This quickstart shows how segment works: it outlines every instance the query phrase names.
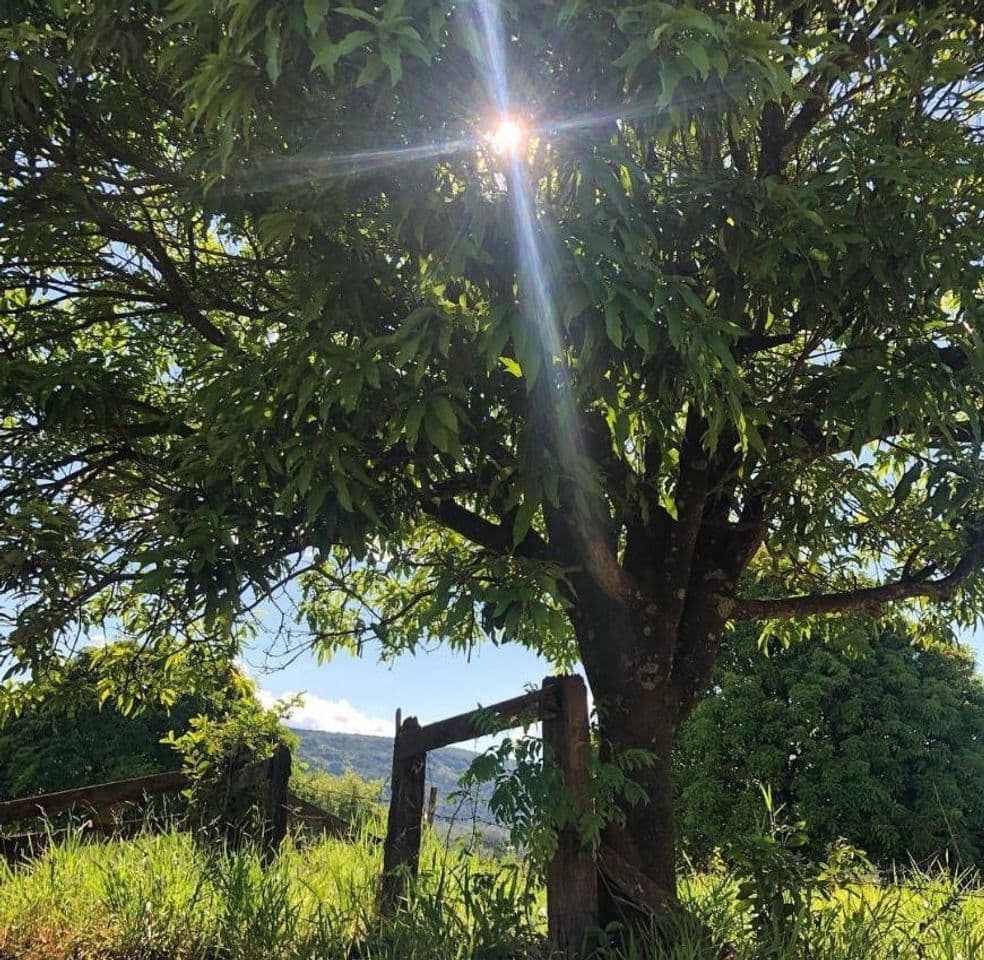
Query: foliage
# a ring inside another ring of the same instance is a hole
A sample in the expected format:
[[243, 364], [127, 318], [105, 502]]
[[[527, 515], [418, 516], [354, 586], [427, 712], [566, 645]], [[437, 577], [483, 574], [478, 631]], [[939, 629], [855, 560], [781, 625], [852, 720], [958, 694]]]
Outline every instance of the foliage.
[[[176, 769], [181, 763], [164, 740], [172, 733], [180, 737], [198, 715], [214, 719], [226, 714], [237, 702], [250, 702], [253, 694], [244, 677], [231, 666], [198, 687], [212, 687], [208, 693], [187, 693], [166, 704], [150, 702], [118, 682], [117, 665], [126, 662], [134, 678], [147, 675], [147, 666], [130, 644], [112, 644], [102, 648], [87, 648], [59, 663], [59, 669], [38, 680], [23, 684], [16, 697], [20, 713], [8, 712], [0, 727], [0, 796], [8, 799]], [[119, 695], [121, 691], [132, 709], [125, 713]]]
[[[981, 256], [981, 17], [973, 0], [708, 4], [587, 0], [392, 0], [335, 5], [302, 0], [16, 0], [3, 27], [0, 66], [0, 312], [0, 653], [13, 671], [45, 664], [74, 633], [114, 625], [152, 647], [179, 641], [193, 656], [228, 655], [270, 595], [298, 600], [297, 619], [324, 655], [377, 643], [387, 657], [440, 641], [463, 650], [485, 640], [524, 643], [561, 664], [583, 661], [606, 737], [619, 749], [653, 748], [657, 763], [637, 775], [656, 810], [668, 806], [671, 736], [701, 696], [727, 621], [805, 619], [819, 637], [837, 612], [919, 614], [918, 630], [941, 638], [974, 621], [984, 597]], [[669, 843], [656, 851], [642, 811], [627, 821], [638, 865], [668, 887]], [[521, 115], [531, 134], [520, 154], [496, 157], [483, 134], [506, 109]]]
[[[874, 557], [903, 598], [976, 549], [979, 467], [973, 446], [979, 409], [979, 147], [969, 126], [979, 72], [973, 7], [954, 0], [906, 16], [891, 5], [840, 20], [840, 5], [706, 12], [684, 5], [504, 4], [515, 99], [546, 125], [607, 109], [625, 119], [537, 140], [524, 174], [535, 189], [557, 326], [541, 336], [516, 292], [517, 245], [510, 189], [481, 145], [412, 166], [387, 166], [372, 150], [480, 135], [492, 106], [480, 90], [488, 70], [470, 10], [435, 0], [393, 0], [383, 7], [141, 0], [138, 4], [20, 1], [4, 28], [3, 357], [5, 647], [19, 664], [45, 658], [65, 629], [116, 619], [140, 635], [163, 636], [179, 616], [201, 646], [219, 639], [255, 595], [304, 570], [304, 616], [327, 650], [373, 638], [395, 652], [431, 635], [465, 647], [482, 636], [476, 603], [507, 636], [569, 660], [567, 613], [586, 599], [552, 511], [571, 508], [574, 487], [631, 554], [662, 524], [677, 531], [692, 444], [715, 468], [720, 498], [699, 498], [707, 522], [734, 509], [763, 514], [774, 574], [790, 589], [856, 591], [869, 580]], [[582, 437], [575, 460], [545, 434], [561, 379], [575, 409], [559, 426]], [[972, 616], [977, 579], [949, 615]], [[309, 547], [315, 563], [293, 563]]]
[[817, 900], [834, 897], [845, 887], [871, 879], [874, 872], [861, 853], [845, 844], [831, 844], [827, 861], [817, 865], [802, 854], [808, 839], [803, 821], [789, 822], [783, 809], [775, 806], [771, 791], [764, 788], [765, 809], [761, 822], [730, 842], [728, 853], [737, 873], [743, 878], [736, 887], [736, 901], [747, 909], [749, 924], [759, 940], [772, 945], [777, 953], [796, 953], [807, 947], [815, 925]]
[[291, 788], [298, 796], [342, 818], [359, 830], [371, 828], [378, 834], [385, 829], [383, 798], [383, 782], [379, 780], [367, 780], [349, 768], [339, 776], [320, 771], [292, 771]]
[[273, 708], [265, 708], [256, 697], [238, 701], [219, 717], [201, 715], [191, 718], [186, 733], [168, 738], [168, 744], [181, 754], [184, 768], [192, 782], [188, 792], [191, 809], [205, 835], [213, 840], [217, 833], [232, 845], [238, 845], [253, 835], [259, 795], [256, 791], [242, 789], [237, 783], [237, 776], [247, 767], [271, 756], [279, 744], [296, 745], [296, 740], [284, 724], [284, 718], [296, 704], [295, 700], [278, 701]]
[[640, 750], [630, 750], [614, 753], [605, 761], [595, 749], [589, 752], [585, 802], [582, 809], [576, 809], [571, 792], [564, 785], [560, 768], [553, 762], [541, 737], [527, 735], [517, 739], [506, 737], [476, 757], [460, 780], [462, 792], [483, 784], [492, 783], [487, 806], [498, 822], [508, 829], [512, 846], [522, 851], [532, 868], [542, 872], [556, 848], [557, 833], [562, 829], [574, 828], [585, 846], [596, 849], [601, 841], [601, 831], [608, 823], [624, 823], [623, 801], [633, 806], [646, 802], [646, 793], [632, 777], [632, 772], [652, 765], [652, 755]]
[[731, 632], [710, 690], [682, 730], [678, 744], [676, 772], [681, 831], [690, 855], [703, 862], [715, 848], [726, 848], [756, 822], [761, 802], [760, 784], [767, 784], [774, 801], [792, 819], [806, 822], [807, 852], [816, 860], [839, 837], [866, 851], [878, 864], [907, 866], [911, 857], [923, 863], [942, 857], [952, 864], [982, 865], [984, 830], [984, 687], [975, 672], [972, 654], [964, 648], [914, 645], [908, 633], [867, 629], [836, 632], [841, 644], [817, 645], [801, 640], [786, 647], [771, 637], [760, 650], [753, 630]]
[[[376, 923], [373, 904], [380, 861], [378, 847], [330, 841], [288, 848], [272, 867], [264, 870], [254, 850], [207, 855], [185, 834], [174, 833], [127, 842], [84, 846], [72, 840], [55, 847], [38, 866], [12, 869], [0, 863], [0, 952], [11, 960], [157, 956], [201, 960], [227, 954], [246, 960], [301, 960], [358, 955], [379, 960], [545, 960], [549, 955], [543, 945], [542, 890], [532, 887], [514, 862], [483, 861], [457, 847], [450, 852], [437, 849], [434, 834], [425, 834], [423, 869], [408, 908], [387, 924]], [[777, 942], [753, 920], [749, 902], [739, 892], [741, 877], [721, 866], [711, 873], [684, 875], [680, 894], [721, 941], [731, 944], [735, 960], [903, 960], [951, 960], [979, 956], [984, 948], [984, 898], [975, 877], [914, 874], [906, 885], [859, 882], [844, 872], [825, 886], [810, 880], [819, 896], [800, 898], [801, 911], [788, 922], [801, 932], [797, 942]], [[679, 941], [675, 952], [667, 951], [656, 937], [635, 932], [622, 950], [602, 942], [593, 960], [710, 960], [720, 953], [701, 952], [691, 941]]]

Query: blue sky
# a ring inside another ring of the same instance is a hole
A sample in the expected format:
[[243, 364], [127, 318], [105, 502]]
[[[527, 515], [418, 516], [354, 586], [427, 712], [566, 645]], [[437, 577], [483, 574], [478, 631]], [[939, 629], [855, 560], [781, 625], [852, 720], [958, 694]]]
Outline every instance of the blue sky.
[[303, 690], [307, 695], [305, 707], [291, 719], [295, 726], [392, 736], [396, 707], [402, 708], [404, 718], [412, 715], [426, 723], [520, 694], [530, 685], [538, 686], [551, 671], [547, 662], [519, 645], [495, 646], [486, 644], [472, 653], [471, 657], [442, 648], [412, 656], [406, 655], [391, 663], [380, 663], [370, 651], [361, 660], [344, 653], [321, 665], [308, 653], [281, 670], [266, 672], [259, 648], [247, 653], [245, 660], [251, 672], [271, 699]]
[[[395, 708], [401, 707], [404, 717], [414, 715], [423, 723], [472, 709], [479, 703], [487, 704], [519, 694], [529, 685], [537, 685], [551, 672], [548, 663], [518, 645], [482, 646], [470, 658], [442, 648], [382, 664], [371, 651], [361, 661], [346, 654], [320, 665], [307, 653], [283, 669], [267, 673], [263, 668], [262, 641], [246, 656], [247, 664], [269, 700], [291, 692], [306, 692], [306, 706], [292, 718], [292, 724], [300, 727], [392, 736]], [[979, 666], [984, 663], [984, 630], [966, 638], [974, 648]]]

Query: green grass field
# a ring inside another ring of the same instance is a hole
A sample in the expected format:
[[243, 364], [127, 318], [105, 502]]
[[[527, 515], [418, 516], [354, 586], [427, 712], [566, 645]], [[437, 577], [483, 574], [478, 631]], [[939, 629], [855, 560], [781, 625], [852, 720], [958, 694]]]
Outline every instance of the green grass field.
[[[421, 875], [408, 909], [382, 927], [373, 916], [373, 897], [381, 859], [376, 845], [324, 841], [285, 849], [275, 866], [264, 873], [254, 853], [210, 854], [197, 847], [188, 833], [172, 833], [98, 845], [67, 842], [54, 847], [31, 867], [0, 868], [0, 957], [20, 960], [110, 958], [117, 960], [174, 960], [216, 958], [243, 960], [315, 960], [356, 957], [368, 960], [449, 960], [546, 957], [543, 890], [528, 880], [520, 863], [509, 860], [493, 860], [460, 848], [446, 853], [435, 833], [426, 838]], [[753, 919], [753, 909], [739, 901], [737, 880], [724, 872], [690, 875], [683, 881], [683, 897], [721, 943], [731, 944], [739, 960], [849, 960], [903, 958], [922, 960], [969, 960], [984, 956], [984, 890], [969, 881], [920, 875], [903, 884], [818, 884], [802, 908], [793, 909], [772, 935]], [[602, 935], [594, 956], [608, 960], [665, 957], [695, 960], [718, 953], [682, 936], [671, 949], [645, 937], [613, 948]]]

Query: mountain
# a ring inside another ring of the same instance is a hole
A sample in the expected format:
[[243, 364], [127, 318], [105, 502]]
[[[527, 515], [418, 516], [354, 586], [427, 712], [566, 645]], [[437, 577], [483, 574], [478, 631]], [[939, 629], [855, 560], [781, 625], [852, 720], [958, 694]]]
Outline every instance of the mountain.
[[[300, 739], [295, 755], [314, 769], [338, 776], [349, 768], [365, 779], [382, 781], [387, 798], [392, 764], [393, 742], [391, 738], [375, 736], [299, 729], [294, 728], [292, 732]], [[477, 807], [473, 802], [448, 799], [451, 794], [460, 789], [458, 781], [478, 754], [472, 751], [455, 747], [446, 747], [430, 751], [427, 756], [426, 790], [435, 785], [438, 791], [437, 813], [441, 818], [455, 817], [460, 820], [469, 821], [476, 816], [482, 820], [491, 820], [485, 799], [489, 789], [482, 790]]]

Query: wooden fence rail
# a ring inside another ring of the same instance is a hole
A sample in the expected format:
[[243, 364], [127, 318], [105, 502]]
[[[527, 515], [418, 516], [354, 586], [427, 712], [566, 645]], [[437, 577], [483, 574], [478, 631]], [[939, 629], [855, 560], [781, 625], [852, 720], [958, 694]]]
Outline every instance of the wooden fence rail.
[[0, 825], [27, 819], [51, 817], [68, 812], [77, 807], [84, 807], [94, 812], [100, 812], [121, 803], [140, 801], [146, 797], [180, 791], [190, 786], [190, 778], [182, 771], [178, 770], [119, 781], [99, 784], [29, 797], [0, 802]]
[[[389, 811], [377, 908], [384, 917], [392, 914], [405, 894], [408, 883], [418, 871], [423, 816], [427, 751], [537, 720], [542, 721], [546, 758], [558, 765], [577, 812], [584, 812], [589, 801], [587, 791], [587, 753], [589, 746], [587, 695], [583, 680], [577, 676], [545, 678], [542, 689], [421, 727], [414, 716], [401, 721], [401, 712], [397, 711]], [[573, 825], [559, 832], [557, 852], [547, 871], [548, 930], [551, 941], [560, 953], [573, 958], [580, 950], [587, 929], [596, 922], [598, 897], [597, 868], [592, 855], [585, 850]]]
[[394, 756], [403, 759], [456, 743], [554, 716], [556, 712], [556, 694], [553, 688], [545, 686], [537, 690], [472, 711], [458, 715], [421, 727], [415, 721], [412, 728], [400, 729], [394, 749]]
[[[26, 820], [48, 818], [76, 810], [84, 810], [90, 818], [83, 828], [83, 836], [102, 837], [134, 836], [143, 826], [143, 820], [121, 820], [116, 816], [123, 805], [142, 801], [154, 796], [175, 793], [190, 787], [192, 780], [183, 771], [177, 770], [0, 802], [0, 825]], [[236, 773], [230, 784], [231, 791], [257, 789], [264, 816], [261, 845], [264, 861], [270, 863], [291, 825], [304, 825], [331, 836], [351, 837], [355, 830], [347, 821], [300, 798], [288, 790], [292, 756], [288, 747], [279, 745], [271, 758], [248, 765]], [[66, 836], [76, 828], [51, 829], [41, 832], [0, 835], [0, 855], [12, 862], [26, 855], [36, 856], [54, 839]]]

